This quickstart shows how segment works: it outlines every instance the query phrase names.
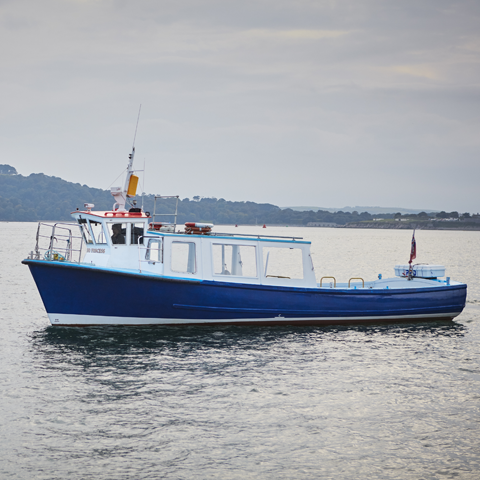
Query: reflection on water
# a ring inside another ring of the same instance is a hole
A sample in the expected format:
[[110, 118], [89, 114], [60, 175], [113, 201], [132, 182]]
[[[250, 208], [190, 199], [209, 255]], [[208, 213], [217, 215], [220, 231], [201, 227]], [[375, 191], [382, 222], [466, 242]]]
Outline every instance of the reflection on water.
[[401, 337], [405, 340], [416, 337], [463, 336], [465, 325], [450, 321], [427, 322], [423, 323], [393, 325], [389, 324], [349, 326], [311, 327], [279, 326], [269, 327], [234, 326], [189, 326], [185, 327], [167, 326], [126, 327], [122, 326], [92, 327], [61, 327], [49, 326], [31, 334], [31, 346], [37, 354], [62, 354], [70, 351], [88, 354], [102, 353], [114, 355], [126, 353], [137, 353], [160, 354], [164, 351], [192, 352], [197, 351], [201, 353], [209, 349], [224, 349], [261, 348], [294, 338], [300, 342], [314, 339], [318, 343], [342, 332], [355, 333], [367, 340], [371, 336], [385, 335], [394, 338]]

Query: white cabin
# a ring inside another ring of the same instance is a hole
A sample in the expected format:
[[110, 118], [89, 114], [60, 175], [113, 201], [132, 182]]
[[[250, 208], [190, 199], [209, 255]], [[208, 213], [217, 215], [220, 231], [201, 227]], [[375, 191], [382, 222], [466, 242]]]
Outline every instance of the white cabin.
[[[244, 236], [215, 233], [200, 234], [180, 232], [173, 233], [158, 231], [151, 228], [151, 217], [142, 212], [110, 211], [95, 212], [87, 210], [73, 212], [72, 216], [81, 226], [87, 250], [81, 262], [103, 268], [136, 271], [141, 273], [188, 279], [261, 285], [269, 285], [310, 288], [317, 288], [314, 269], [310, 251], [310, 242], [300, 240], [293, 238], [271, 238], [263, 236]], [[186, 232], [193, 230], [186, 227]]]

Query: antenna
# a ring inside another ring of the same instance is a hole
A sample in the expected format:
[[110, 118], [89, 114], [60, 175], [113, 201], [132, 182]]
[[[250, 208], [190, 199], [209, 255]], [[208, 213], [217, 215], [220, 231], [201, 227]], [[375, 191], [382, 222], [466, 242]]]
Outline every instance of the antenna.
[[142, 105], [140, 103], [139, 110], [137, 120], [135, 131], [133, 142], [132, 149], [134, 149], [136, 137], [139, 121], [141, 110]]
[[142, 210], [143, 212], [144, 203], [144, 199], [145, 189], [144, 184], [145, 186], [145, 167], [146, 161], [144, 157], [144, 167], [143, 171], [142, 188]]

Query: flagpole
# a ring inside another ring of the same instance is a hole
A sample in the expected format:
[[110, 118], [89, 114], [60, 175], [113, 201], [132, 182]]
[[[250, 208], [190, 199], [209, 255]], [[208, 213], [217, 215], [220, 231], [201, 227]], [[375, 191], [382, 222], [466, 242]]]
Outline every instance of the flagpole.
[[412, 280], [414, 277], [414, 273], [413, 269], [412, 262], [416, 257], [416, 247], [415, 234], [415, 230], [414, 228], [411, 243], [411, 247], [409, 265], [408, 280]]

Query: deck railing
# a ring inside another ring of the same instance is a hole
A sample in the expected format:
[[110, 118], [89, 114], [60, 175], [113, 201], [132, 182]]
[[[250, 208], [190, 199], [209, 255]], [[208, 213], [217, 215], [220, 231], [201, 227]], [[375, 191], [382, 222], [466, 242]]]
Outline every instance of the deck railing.
[[30, 258], [39, 260], [58, 261], [65, 261], [69, 262], [80, 263], [82, 259], [83, 249], [83, 237], [80, 224], [74, 223], [69, 223], [59, 222], [55, 224], [39, 222], [37, 230], [35, 250], [31, 252]]

